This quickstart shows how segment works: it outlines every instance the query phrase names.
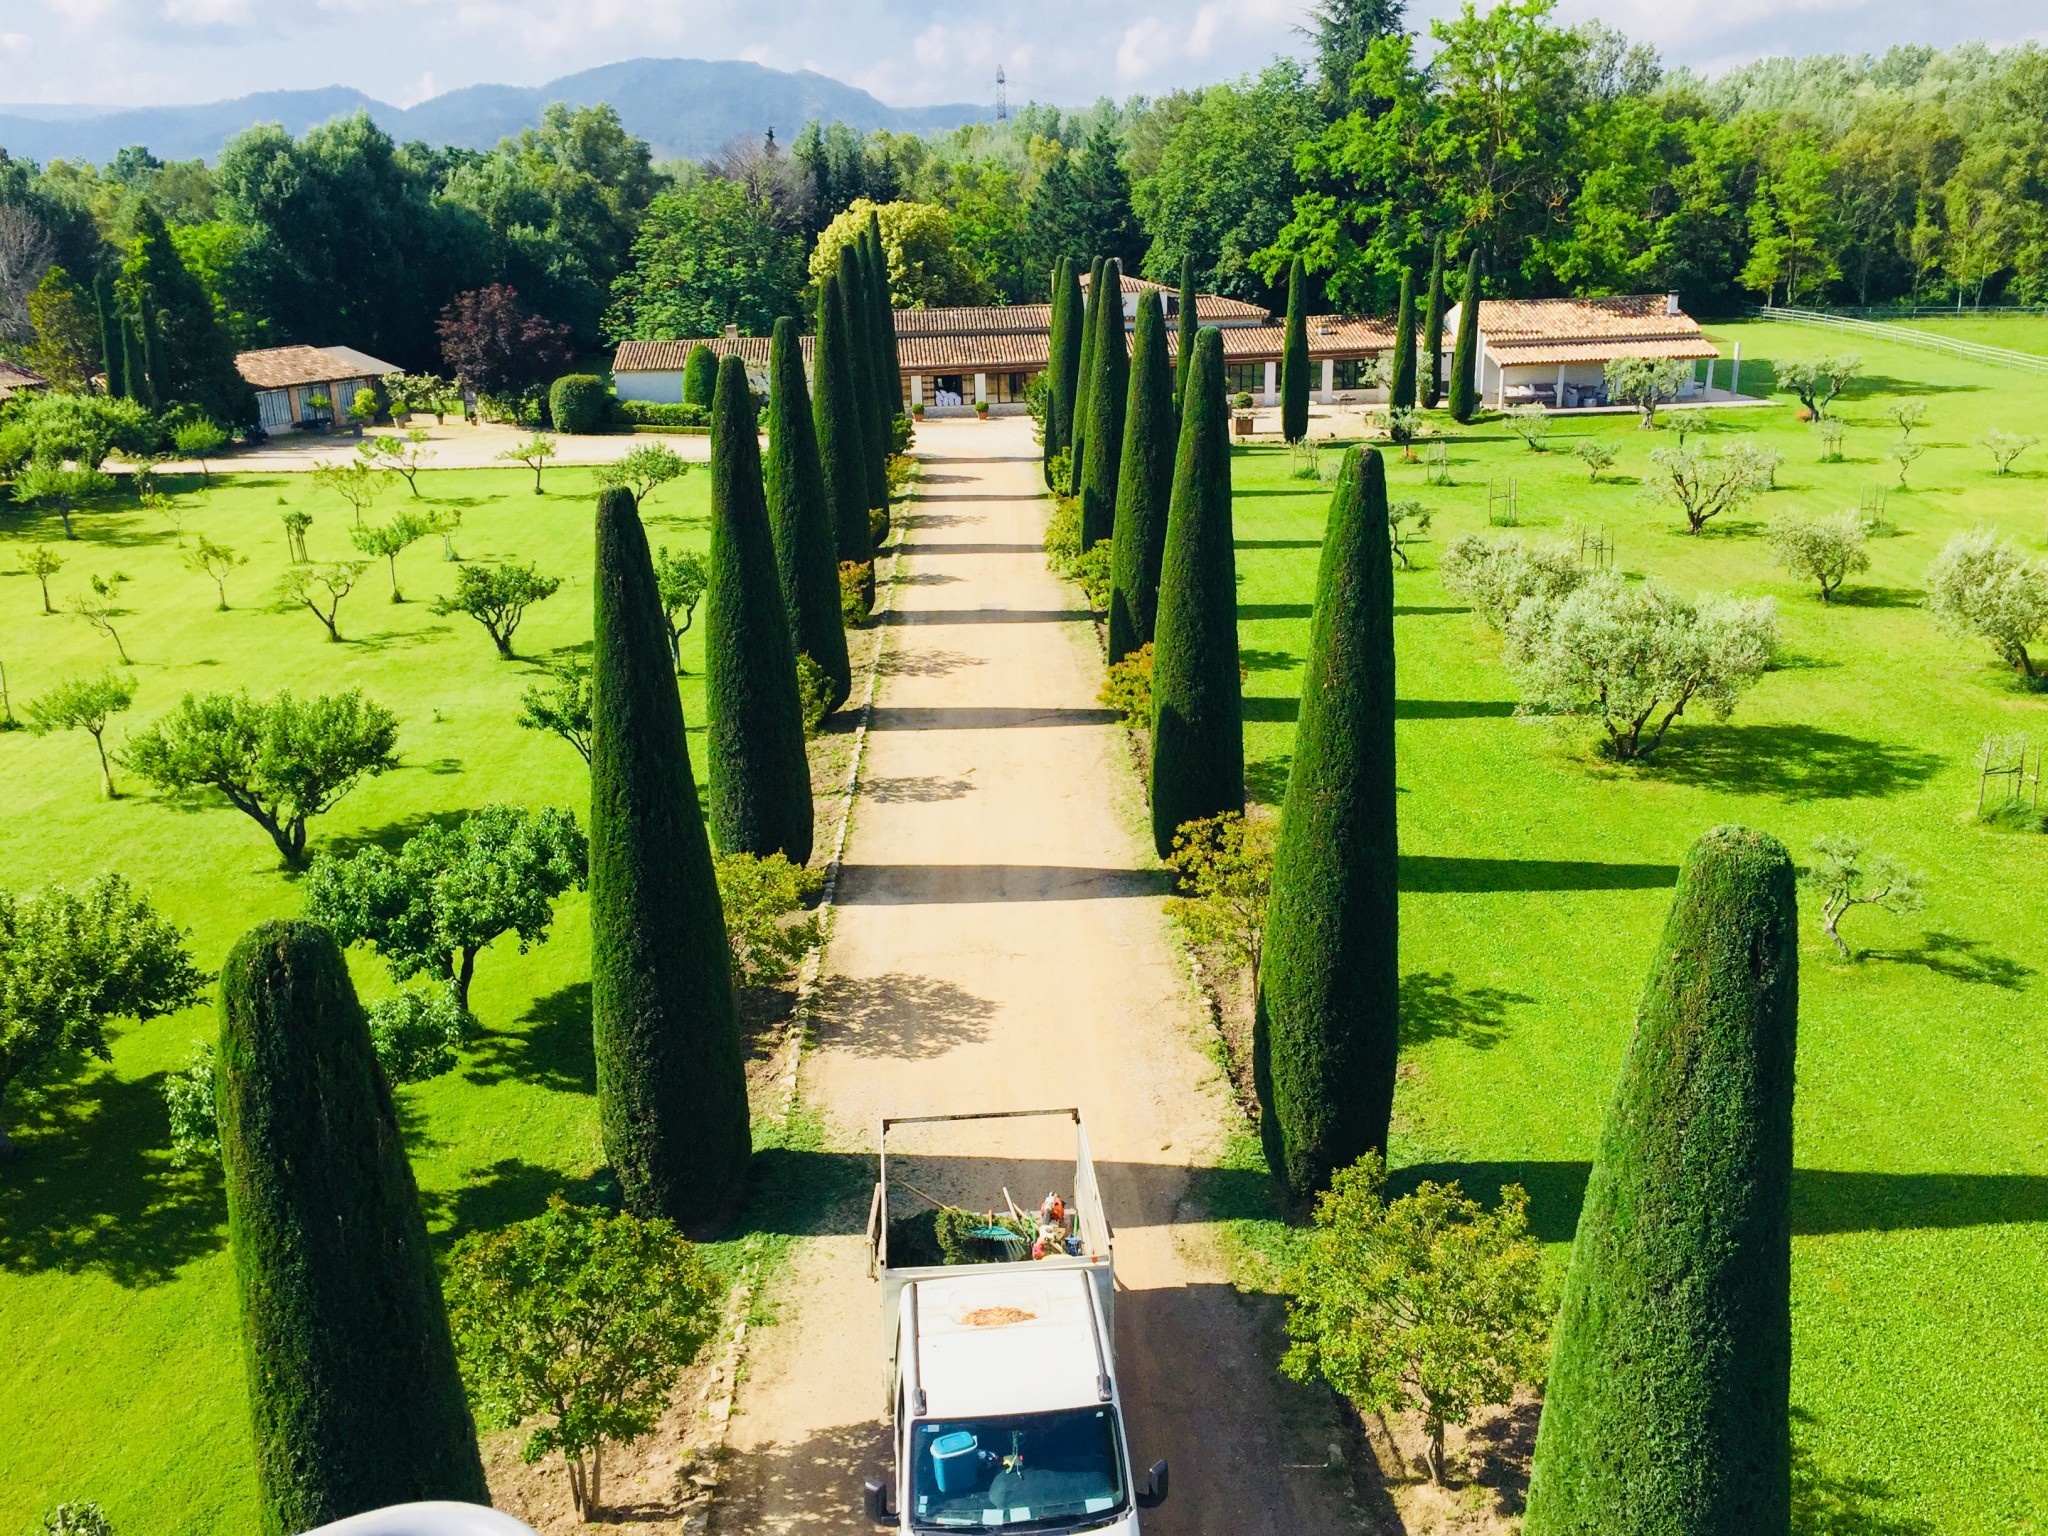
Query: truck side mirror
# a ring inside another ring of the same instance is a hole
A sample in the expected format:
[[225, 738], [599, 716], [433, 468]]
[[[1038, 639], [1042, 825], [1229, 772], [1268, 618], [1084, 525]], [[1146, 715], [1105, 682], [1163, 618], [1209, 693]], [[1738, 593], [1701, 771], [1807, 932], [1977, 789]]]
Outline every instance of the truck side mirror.
[[1169, 1465], [1167, 1460], [1161, 1459], [1151, 1465], [1146, 1485], [1136, 1493], [1137, 1507], [1148, 1509], [1157, 1507], [1165, 1502], [1169, 1493]]
[[869, 1478], [864, 1484], [864, 1508], [869, 1519], [880, 1526], [894, 1523], [896, 1517], [888, 1508], [888, 1490], [883, 1482]]

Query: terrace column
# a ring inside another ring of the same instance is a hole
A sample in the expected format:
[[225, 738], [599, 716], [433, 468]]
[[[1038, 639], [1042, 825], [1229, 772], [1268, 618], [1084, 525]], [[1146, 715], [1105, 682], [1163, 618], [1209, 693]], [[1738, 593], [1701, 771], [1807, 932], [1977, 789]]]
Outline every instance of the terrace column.
[[1562, 409], [1565, 403], [1565, 383], [1566, 365], [1561, 361], [1558, 366], [1556, 379], [1555, 408]]
[[1334, 360], [1327, 358], [1322, 361], [1321, 369], [1322, 375], [1322, 394], [1326, 404], [1334, 399]]
[[1277, 380], [1278, 364], [1273, 360], [1269, 360], [1264, 363], [1264, 381], [1263, 404], [1270, 406], [1278, 402], [1278, 384]]
[[913, 407], [923, 405], [923, 374], [913, 374], [910, 381], [911, 401]]
[[986, 402], [986, 373], [975, 373], [974, 378], [974, 401], [977, 405]]
[[1505, 363], [1496, 362], [1496, 410], [1505, 410]]
[[1731, 373], [1729, 388], [1732, 395], [1740, 392], [1741, 344], [1739, 340], [1734, 343], [1733, 349]]

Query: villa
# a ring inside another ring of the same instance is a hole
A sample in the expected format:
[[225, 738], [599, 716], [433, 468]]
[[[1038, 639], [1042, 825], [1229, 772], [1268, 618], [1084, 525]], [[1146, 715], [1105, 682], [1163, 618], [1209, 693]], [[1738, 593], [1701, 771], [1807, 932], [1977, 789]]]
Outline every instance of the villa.
[[[1717, 392], [1712, 388], [1719, 348], [1705, 339], [1697, 322], [1681, 310], [1677, 293], [1572, 299], [1480, 300], [1478, 323], [1479, 398], [1498, 408], [1538, 403], [1557, 410], [1606, 407], [1605, 364], [1629, 356], [1707, 363], [1705, 380], [1688, 380], [1679, 393], [1685, 399], [1730, 399], [1740, 363], [1739, 343], [1728, 379], [1729, 389]], [[1453, 305], [1446, 316], [1447, 348], [1456, 334], [1463, 306]]]
[[343, 420], [356, 394], [399, 368], [351, 348], [291, 345], [238, 353], [235, 360], [238, 373], [256, 391], [259, 423], [269, 432]]

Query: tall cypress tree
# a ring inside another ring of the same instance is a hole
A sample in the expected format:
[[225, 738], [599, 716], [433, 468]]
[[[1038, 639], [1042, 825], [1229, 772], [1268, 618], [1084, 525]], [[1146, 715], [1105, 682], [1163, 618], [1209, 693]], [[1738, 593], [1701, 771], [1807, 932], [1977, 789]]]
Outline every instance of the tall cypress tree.
[[1782, 844], [1765, 834], [1727, 825], [1706, 833], [1688, 853], [1596, 1153], [1572, 1250], [1532, 1469], [1525, 1528], [1533, 1536], [1613, 1530], [1691, 1536], [1790, 1530], [1790, 1257], [1794, 1071], [1798, 990], [1795, 870]]
[[1434, 242], [1421, 337], [1424, 364], [1423, 373], [1422, 402], [1428, 409], [1436, 409], [1443, 397], [1442, 331], [1446, 309], [1443, 265], [1445, 244], [1441, 235]]
[[1480, 254], [1476, 245], [1470, 255], [1460, 305], [1460, 316], [1456, 335], [1449, 388], [1449, 406], [1454, 419], [1460, 423], [1469, 423], [1479, 408], [1478, 383], [1478, 325], [1480, 298]]
[[1395, 408], [1413, 408], [1417, 400], [1417, 358], [1412, 270], [1404, 269], [1401, 275], [1396, 325], [1395, 349], [1389, 392], [1391, 406]]
[[1050, 276], [1048, 294], [1048, 362], [1045, 377], [1046, 382], [1045, 413], [1041, 434], [1043, 477], [1048, 488], [1054, 484], [1053, 460], [1066, 445], [1067, 425], [1060, 420], [1059, 399], [1062, 355], [1065, 347], [1063, 298], [1063, 277], [1067, 267], [1066, 257], [1060, 257], [1054, 263]]
[[846, 313], [837, 274], [829, 272], [821, 280], [813, 368], [815, 388], [812, 405], [822, 473], [835, 534], [837, 559], [841, 562], [871, 563], [875, 555], [867, 510], [866, 432], [853, 379]]
[[1073, 493], [1078, 495], [1081, 488], [1085, 449], [1089, 389], [1093, 380], [1092, 361], [1098, 323], [1104, 258], [1098, 256], [1092, 259], [1090, 280], [1085, 298], [1071, 433]]
[[95, 277], [93, 288], [108, 395], [115, 398], [125, 397], [126, 383], [122, 367], [123, 358], [120, 345], [119, 312], [111, 300], [105, 276]]
[[1385, 1151], [1398, 1056], [1398, 933], [1393, 582], [1384, 467], [1379, 451], [1353, 448], [1345, 456], [1325, 527], [1294, 749], [1268, 906], [1255, 1026], [1254, 1062], [1267, 1162], [1299, 1197], [1369, 1150]]
[[[1053, 372], [1051, 413], [1057, 420], [1060, 432], [1060, 448], [1072, 453], [1078, 421], [1076, 413], [1085, 311], [1077, 269], [1071, 258], [1062, 258], [1055, 307], [1058, 323], [1058, 346], [1049, 364]], [[1070, 457], [1069, 486], [1058, 488], [1070, 492], [1078, 485], [1078, 466]]]
[[1085, 461], [1082, 477], [1081, 536], [1084, 549], [1113, 536], [1129, 383], [1129, 362], [1121, 301], [1120, 264], [1113, 260], [1104, 263], [1105, 298], [1097, 309], [1097, 328], [1091, 355], [1092, 376], [1087, 394], [1088, 410], [1084, 439]]
[[491, 1503], [457, 1366], [431, 1247], [392, 1099], [339, 947], [326, 929], [304, 921], [272, 922], [252, 928], [231, 950], [221, 970], [216, 1106], [235, 1280], [248, 1376], [263, 1531], [283, 1536], [386, 1505], [425, 1500]]
[[883, 406], [887, 451], [894, 452], [894, 422], [903, 412], [903, 394], [894, 327], [895, 314], [886, 248], [882, 238], [877, 211], [871, 207], [866, 234], [866, 246], [870, 268], [869, 288], [874, 310], [875, 365]]
[[1217, 328], [1203, 327], [1199, 335], [1182, 416], [1161, 572], [1154, 643], [1151, 810], [1156, 851], [1163, 858], [1172, 850], [1174, 834], [1184, 822], [1244, 809], [1243, 754], [1229, 450], [1222, 338]]
[[1199, 324], [1197, 296], [1194, 285], [1194, 264], [1191, 256], [1184, 256], [1180, 271], [1178, 301], [1178, 324], [1173, 401], [1176, 420], [1181, 413]]
[[124, 397], [145, 402], [148, 382], [146, 365], [135, 315], [124, 302], [119, 315], [121, 370]]
[[625, 1207], [636, 1215], [708, 1224], [730, 1213], [744, 1198], [750, 1152], [748, 1101], [726, 932], [708, 839], [698, 802], [652, 561], [632, 493], [616, 487], [599, 494], [595, 523], [594, 642], [592, 665], [590, 882], [592, 1003], [599, 1122], [604, 1151], [618, 1178]]
[[718, 359], [709, 346], [700, 342], [691, 348], [685, 359], [682, 382], [682, 402], [699, 407], [709, 413], [715, 395], [718, 370]]
[[832, 684], [828, 709], [837, 710], [850, 694], [850, 669], [837, 576], [836, 535], [825, 485], [796, 321], [785, 315], [774, 324], [770, 358], [769, 440], [765, 482], [782, 600], [795, 650], [811, 657]]
[[808, 860], [812, 844], [813, 812], [791, 628], [783, 602], [764, 491], [754, 399], [742, 358], [723, 358], [713, 412], [711, 451], [711, 530], [704, 643], [709, 795], [713, 837], [720, 852], [766, 856], [779, 852], [799, 866]]
[[1306, 437], [1308, 431], [1311, 363], [1306, 330], [1306, 299], [1303, 263], [1296, 257], [1290, 268], [1288, 305], [1283, 346], [1281, 393], [1283, 438], [1296, 443]]
[[1114, 522], [1111, 590], [1107, 628], [1108, 661], [1113, 664], [1152, 639], [1178, 428], [1174, 414], [1163, 311], [1158, 291], [1146, 290], [1138, 299]]
[[874, 317], [865, 264], [855, 241], [841, 246], [839, 256], [840, 297], [846, 312], [849, 366], [862, 429], [864, 483], [867, 508], [884, 509], [887, 505], [886, 474], [887, 431], [875, 364]]
[[[207, 291], [179, 255], [161, 214], [145, 199], [137, 205], [134, 235], [116, 288], [138, 316], [137, 339], [145, 354], [154, 405], [190, 404], [217, 423], [232, 428], [255, 420], [255, 396], [235, 366], [235, 349]], [[136, 377], [131, 369], [128, 381], [132, 389]]]

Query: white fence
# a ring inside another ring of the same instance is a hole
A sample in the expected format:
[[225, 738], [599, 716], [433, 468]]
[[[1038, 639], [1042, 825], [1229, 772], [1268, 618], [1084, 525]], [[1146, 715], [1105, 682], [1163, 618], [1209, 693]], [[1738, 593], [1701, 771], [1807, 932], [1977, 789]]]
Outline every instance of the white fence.
[[1759, 318], [1818, 327], [1929, 350], [1980, 362], [2048, 374], [2048, 357], [1955, 338], [1901, 325], [1858, 319], [1817, 311], [1761, 305], [1756, 312]]

